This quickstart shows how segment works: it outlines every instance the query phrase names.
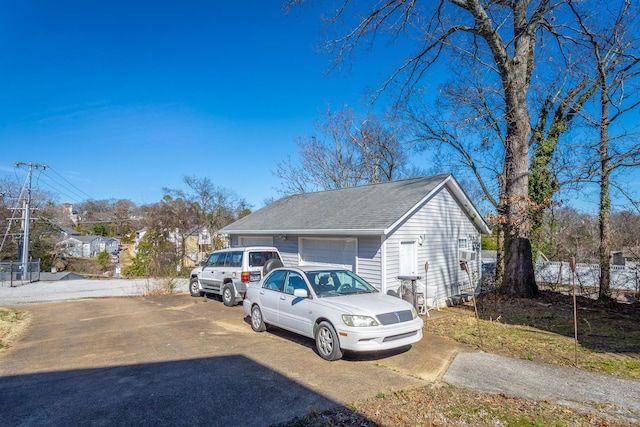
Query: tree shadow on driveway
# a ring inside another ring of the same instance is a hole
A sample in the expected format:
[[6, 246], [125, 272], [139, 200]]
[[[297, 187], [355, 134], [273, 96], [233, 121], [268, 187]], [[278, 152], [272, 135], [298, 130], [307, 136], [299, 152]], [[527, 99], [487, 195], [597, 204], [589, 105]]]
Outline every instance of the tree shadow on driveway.
[[272, 370], [243, 356], [227, 356], [89, 369], [83, 369], [0, 377], [0, 425], [98, 425], [147, 425], [264, 426], [286, 421], [314, 410], [319, 411], [338, 406], [339, 404]]

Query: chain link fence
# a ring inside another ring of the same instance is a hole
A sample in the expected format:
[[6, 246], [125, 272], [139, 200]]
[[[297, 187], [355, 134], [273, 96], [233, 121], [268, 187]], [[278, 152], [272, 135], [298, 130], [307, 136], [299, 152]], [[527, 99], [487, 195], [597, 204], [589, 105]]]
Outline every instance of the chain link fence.
[[40, 280], [40, 259], [28, 262], [27, 265], [26, 271], [24, 271], [24, 264], [16, 261], [10, 262], [0, 262], [0, 286], [5, 287], [11, 287], [20, 286], [32, 282]]

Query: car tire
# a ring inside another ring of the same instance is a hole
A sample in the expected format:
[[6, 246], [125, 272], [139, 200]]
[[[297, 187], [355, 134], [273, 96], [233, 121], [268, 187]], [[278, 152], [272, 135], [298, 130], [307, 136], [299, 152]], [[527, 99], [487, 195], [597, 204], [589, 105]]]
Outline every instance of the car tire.
[[316, 328], [315, 334], [316, 346], [319, 355], [324, 359], [330, 361], [339, 360], [342, 356], [342, 352], [340, 348], [339, 338], [333, 326], [328, 321], [322, 321]]
[[199, 290], [199, 288], [198, 279], [194, 277], [190, 281], [189, 286], [189, 290], [192, 297], [201, 297], [205, 294], [203, 292]]
[[284, 265], [281, 260], [274, 258], [265, 262], [264, 266], [263, 267], [263, 277], [265, 276], [271, 271], [276, 268], [283, 267]]
[[225, 285], [222, 290], [222, 300], [225, 306], [226, 306], [230, 307], [236, 305], [236, 302], [234, 294], [230, 286], [229, 285]]
[[266, 330], [267, 326], [264, 321], [261, 311], [258, 305], [254, 305], [251, 310], [251, 315], [250, 317], [252, 329], [256, 332], [262, 332]]

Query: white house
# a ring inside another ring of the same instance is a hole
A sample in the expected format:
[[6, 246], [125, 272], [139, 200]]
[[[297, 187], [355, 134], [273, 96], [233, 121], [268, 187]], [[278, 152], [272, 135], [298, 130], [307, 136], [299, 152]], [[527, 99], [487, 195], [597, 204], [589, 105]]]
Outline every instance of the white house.
[[[453, 176], [448, 174], [374, 184], [357, 187], [296, 195], [282, 198], [218, 231], [227, 235], [231, 246], [272, 245], [278, 248], [286, 265], [327, 263], [349, 267], [383, 292], [397, 291], [403, 281], [398, 277], [419, 276], [418, 282], [426, 283], [430, 305], [442, 305], [451, 297], [468, 292], [479, 285], [481, 267], [480, 234], [490, 234], [489, 227]], [[460, 260], [466, 261], [469, 268], [469, 275], [461, 266]]]
[[87, 258], [96, 256], [101, 252], [106, 251], [110, 253], [117, 251], [119, 247], [119, 240], [111, 237], [95, 236], [86, 236], [74, 235], [65, 238], [56, 244], [59, 252], [71, 257], [82, 257]]
[[64, 239], [57, 244], [58, 250], [65, 255], [72, 257], [95, 257], [99, 253], [98, 248], [100, 240], [100, 236], [71, 236]]

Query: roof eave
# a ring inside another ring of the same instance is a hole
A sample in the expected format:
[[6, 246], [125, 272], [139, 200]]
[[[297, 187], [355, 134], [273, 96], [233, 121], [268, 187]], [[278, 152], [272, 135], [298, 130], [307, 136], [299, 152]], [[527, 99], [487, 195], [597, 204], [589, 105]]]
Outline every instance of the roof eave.
[[299, 235], [303, 236], [316, 235], [325, 235], [329, 236], [342, 235], [347, 235], [352, 236], [356, 235], [360, 236], [383, 235], [385, 234], [385, 230], [377, 229], [312, 229], [270, 230], [229, 230], [221, 229], [219, 233], [230, 235]]

